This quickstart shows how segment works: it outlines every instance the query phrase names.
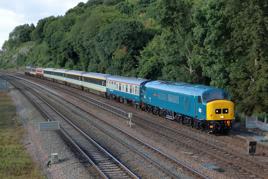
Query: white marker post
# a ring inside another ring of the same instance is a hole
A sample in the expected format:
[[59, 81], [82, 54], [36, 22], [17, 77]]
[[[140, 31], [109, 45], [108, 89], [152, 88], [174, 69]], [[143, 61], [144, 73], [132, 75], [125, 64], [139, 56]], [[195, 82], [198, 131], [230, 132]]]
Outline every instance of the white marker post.
[[51, 153], [51, 137], [49, 131], [53, 131], [61, 129], [60, 128], [60, 126], [59, 121], [50, 121], [46, 122], [40, 122], [39, 125], [39, 131], [47, 131], [49, 136], [48, 135], [49, 141], [49, 148], [50, 158], [48, 162], [47, 163], [47, 167], [50, 167], [51, 164], [53, 164], [57, 163], [59, 159], [58, 158], [58, 153]]
[[134, 125], [134, 123], [132, 123], [132, 118], [133, 114], [132, 113], [128, 113], [128, 117], [129, 121], [127, 122], [131, 129], [132, 125]]

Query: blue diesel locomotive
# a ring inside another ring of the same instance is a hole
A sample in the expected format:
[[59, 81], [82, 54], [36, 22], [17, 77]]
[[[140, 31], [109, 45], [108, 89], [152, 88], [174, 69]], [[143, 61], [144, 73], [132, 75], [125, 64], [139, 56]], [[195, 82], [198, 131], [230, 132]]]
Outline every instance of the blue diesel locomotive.
[[234, 106], [233, 102], [229, 101], [225, 92], [221, 89], [211, 87], [202, 85], [195, 85], [184, 83], [177, 83], [161, 81], [152, 81], [144, 84], [141, 90], [141, 107], [143, 110], [150, 111], [154, 114], [162, 116], [172, 120], [176, 120], [184, 124], [188, 124], [196, 128], [210, 129], [211, 131], [218, 132], [227, 132], [231, 127], [231, 122], [234, 117]]

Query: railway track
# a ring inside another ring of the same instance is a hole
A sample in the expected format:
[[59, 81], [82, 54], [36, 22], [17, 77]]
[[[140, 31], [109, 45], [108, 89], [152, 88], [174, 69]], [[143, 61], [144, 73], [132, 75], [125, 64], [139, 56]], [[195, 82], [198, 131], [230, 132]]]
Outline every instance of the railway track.
[[42, 116], [48, 120], [53, 119], [57, 119], [61, 121], [60, 131], [63, 135], [75, 148], [76, 150], [80, 152], [83, 157], [94, 167], [101, 177], [106, 178], [131, 178], [135, 179], [140, 178], [132, 172], [122, 163], [106, 150], [99, 144], [93, 139], [80, 129], [73, 123], [71, 121], [68, 117], [63, 114], [59, 112], [52, 106], [34, 90], [27, 88], [27, 91], [22, 90], [15, 83], [11, 82], [13, 86], [16, 86], [24, 96], [26, 96], [29, 101], [35, 106], [42, 115]]
[[[187, 133], [182, 133], [166, 126], [144, 118], [140, 118], [139, 116], [134, 114], [134, 119], [136, 124], [142, 127], [147, 130], [149, 128], [153, 131], [170, 140], [179, 144], [183, 144], [184, 146], [188, 147], [212, 157], [218, 159], [219, 163], [223, 166], [227, 168], [233, 168], [236, 172], [236, 177], [259, 178], [264, 178], [268, 175], [268, 171], [266, 167], [262, 165], [247, 157], [234, 153], [214, 144], [209, 143], [209, 142], [198, 139], [198, 136], [192, 136]], [[77, 95], [73, 90], [64, 88], [65, 93], [71, 94], [75, 96], [79, 99], [85, 102], [92, 104], [126, 119], [128, 113], [123, 110], [102, 102], [93, 98], [81, 94]], [[55, 87], [62, 90], [63, 88], [59, 87]]]
[[[143, 141], [128, 134], [128, 131], [122, 131], [122, 129], [120, 129], [102, 120], [107, 125], [116, 130], [121, 132], [122, 134], [126, 136], [134, 142], [140, 146], [137, 149], [133, 148], [132, 149], [144, 158], [148, 160], [160, 169], [165, 171], [169, 176], [173, 178], [177, 178], [178, 176], [176, 172], [172, 171], [166, 167], [164, 166], [156, 160], [150, 158], [149, 154], [143, 151], [142, 153], [139, 149], [146, 149], [147, 152], [149, 151], [155, 155], [165, 161], [170, 163], [174, 166], [179, 166], [177, 167], [182, 168], [188, 172], [191, 173], [192, 176], [200, 178], [208, 178], [207, 176], [194, 169], [190, 166], [183, 162], [175, 159], [162, 151], [147, 144]], [[117, 138], [116, 140], [121, 142], [123, 144], [128, 147], [131, 147], [126, 142], [122, 141], [122, 139]], [[79, 106], [75, 105], [76, 107], [81, 109]], [[64, 102], [69, 103], [71, 102], [69, 102], [64, 100]], [[83, 112], [89, 113], [87, 112], [82, 109]], [[93, 117], [97, 118], [99, 117], [95, 116]], [[99, 125], [98, 128], [102, 128]], [[102, 130], [106, 130], [103, 127]], [[33, 83], [31, 82], [27, 81], [29, 82], [27, 83]], [[41, 88], [39, 84], [38, 86]], [[55, 95], [57, 94], [52, 94]]]

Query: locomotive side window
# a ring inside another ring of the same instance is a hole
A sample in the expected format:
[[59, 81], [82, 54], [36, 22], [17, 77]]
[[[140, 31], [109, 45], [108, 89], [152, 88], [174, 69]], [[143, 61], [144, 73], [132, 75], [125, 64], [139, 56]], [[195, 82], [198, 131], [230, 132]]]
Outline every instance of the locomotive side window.
[[221, 109], [216, 109], [215, 112], [217, 114], [221, 114]]
[[223, 114], [228, 114], [228, 109], [226, 108], [223, 109]]
[[179, 104], [179, 96], [168, 94], [167, 98], [168, 96], [168, 100], [169, 102]]

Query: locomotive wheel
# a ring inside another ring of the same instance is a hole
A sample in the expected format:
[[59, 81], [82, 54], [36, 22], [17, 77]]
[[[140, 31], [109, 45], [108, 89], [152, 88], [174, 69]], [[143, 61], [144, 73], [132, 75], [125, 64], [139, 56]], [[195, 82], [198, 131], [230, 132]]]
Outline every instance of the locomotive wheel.
[[192, 118], [190, 121], [190, 124], [193, 129], [195, 126], [195, 122]]
[[162, 117], [166, 117], [167, 113], [165, 110], [160, 110], [160, 116]]
[[152, 111], [152, 112], [154, 115], [158, 115], [159, 114], [159, 110], [158, 109], [154, 107]]
[[142, 105], [140, 106], [142, 107], [140, 107], [142, 111], [145, 111], [146, 110], [146, 106]]
[[151, 111], [152, 113], [152, 107], [148, 106], [146, 106], [146, 111], [150, 113]]
[[176, 114], [175, 119], [178, 123], [181, 123], [181, 116], [180, 116]]

